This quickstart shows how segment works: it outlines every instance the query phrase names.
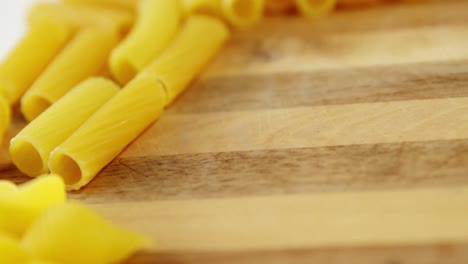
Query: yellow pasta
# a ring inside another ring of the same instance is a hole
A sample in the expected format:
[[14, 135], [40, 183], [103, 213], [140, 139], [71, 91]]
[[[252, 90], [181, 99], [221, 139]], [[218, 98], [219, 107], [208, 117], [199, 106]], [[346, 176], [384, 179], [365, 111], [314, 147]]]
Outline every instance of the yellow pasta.
[[67, 3], [80, 4], [93, 5], [97, 5], [109, 7], [116, 7], [131, 10], [135, 10], [139, 2], [139, 0], [63, 0], [63, 2]]
[[335, 8], [337, 0], [295, 0], [297, 6], [299, 10], [304, 16], [309, 17], [311, 18], [320, 16], [326, 14], [330, 12]]
[[134, 21], [134, 17], [131, 12], [121, 9], [114, 9], [94, 6], [75, 4], [61, 4], [41, 2], [34, 5], [29, 12], [28, 19], [29, 24], [33, 25], [44, 20], [53, 20], [58, 21], [64, 24], [69, 24], [77, 29], [99, 26], [111, 27], [117, 32], [124, 34], [130, 29]]
[[138, 234], [121, 229], [112, 225], [91, 210], [82, 205], [72, 203], [68, 203], [51, 207], [32, 225], [31, 229], [27, 232], [22, 241], [23, 247], [35, 257], [44, 260], [56, 263], [78, 264], [89, 263], [98, 263], [102, 264], [111, 263], [118, 263], [132, 255], [137, 250], [150, 244], [148, 239]]
[[71, 41], [55, 60], [51, 63], [40, 77], [26, 93], [21, 101], [21, 109], [23, 114], [28, 121], [32, 121], [51, 105], [63, 96], [72, 88], [80, 82], [87, 78], [96, 74], [104, 67], [111, 51], [118, 41], [118, 37], [114, 31], [106, 27], [94, 27], [82, 31]]
[[218, 19], [205, 16], [194, 15], [189, 17], [181, 31], [169, 48], [167, 49], [142, 72], [136, 79], [147, 78], [147, 76], [160, 80], [166, 90], [168, 97], [167, 105], [172, 102], [201, 71], [204, 66], [218, 53], [220, 49], [227, 40], [229, 36], [229, 32], [226, 26]]
[[29, 30], [23, 38], [0, 66], [0, 94], [3, 93], [11, 105], [17, 102], [22, 95], [26, 91], [58, 53], [67, 42], [73, 33], [72, 29], [66, 25], [49, 21], [45, 19], [31, 26]]
[[130, 33], [113, 52], [110, 59], [110, 67], [113, 74], [116, 79], [123, 84], [129, 81], [150, 62], [162, 52], [169, 44], [172, 39], [175, 35], [179, 26], [182, 15], [181, 7], [179, 5], [179, 1], [155, 0], [141, 0], [138, 11], [138, 18], [134, 27]]
[[5, 235], [5, 234], [0, 233], [0, 263], [11, 264], [18, 264], [27, 263], [29, 259], [28, 253], [22, 248], [20, 242], [15, 239]]
[[265, 0], [183, 0], [184, 9], [188, 13], [199, 13], [212, 15], [216, 15], [223, 18], [233, 26], [237, 28], [243, 28], [251, 26], [258, 22], [262, 16], [265, 4]]
[[119, 91], [119, 87], [111, 81], [101, 78], [92, 78], [83, 82], [54, 104], [47, 110], [22, 130], [16, 137], [12, 139], [10, 146], [10, 155], [14, 164], [24, 173], [29, 176], [34, 177], [48, 172], [48, 163], [50, 152], [67, 138], [74, 132], [98, 109], [113, 96]]
[[3, 192], [4, 193], [17, 190], [17, 188], [15, 184], [9, 181], [4, 180], [0, 180], [0, 194], [1, 196]]
[[10, 106], [6, 98], [1, 95], [0, 93], [0, 143], [2, 143], [2, 140], [4, 132], [5, 132], [9, 125], [11, 117], [11, 111]]
[[160, 116], [166, 100], [166, 96], [163, 87], [157, 80], [149, 79], [144, 79], [137, 81], [132, 81], [93, 115], [71, 136], [51, 153], [49, 163], [49, 168], [53, 172], [63, 176], [68, 189], [77, 190], [91, 181], [102, 168], [110, 162], [134, 139], [147, 127]]
[[0, 223], [0, 233], [9, 234], [18, 237], [22, 235], [43, 211], [45, 209], [52, 205], [62, 203], [65, 201], [65, 192], [63, 180], [59, 176], [53, 175], [49, 175], [40, 177], [33, 181], [25, 184], [21, 186], [16, 190], [0, 193]]

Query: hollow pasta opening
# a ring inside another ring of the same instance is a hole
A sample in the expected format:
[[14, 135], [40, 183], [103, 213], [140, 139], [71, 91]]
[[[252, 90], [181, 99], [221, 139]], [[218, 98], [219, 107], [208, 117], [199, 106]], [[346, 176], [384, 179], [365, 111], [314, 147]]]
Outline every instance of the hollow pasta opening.
[[263, 0], [224, 0], [223, 7], [224, 11], [227, 16], [228, 20], [230, 20], [235, 26], [242, 27], [249, 25], [255, 22], [261, 16], [262, 12]]
[[12, 141], [10, 148], [11, 157], [13, 162], [19, 170], [32, 177], [41, 175], [47, 171], [47, 169], [44, 165], [43, 159], [39, 152], [33, 144], [18, 138], [18, 140]]
[[76, 161], [67, 155], [61, 153], [57, 153], [51, 160], [50, 168], [52, 172], [59, 175], [63, 178], [66, 185], [73, 185], [77, 183], [81, 180], [82, 176], [82, 172], [80, 167]]
[[256, 1], [248, 0], [235, 0], [233, 1], [232, 2], [232, 7], [233, 13], [242, 18], [250, 18], [255, 10], [255, 7], [254, 2]]
[[52, 105], [52, 103], [48, 100], [38, 95], [26, 95], [22, 101], [21, 104], [21, 109], [23, 114], [28, 121], [31, 121], [35, 119]]

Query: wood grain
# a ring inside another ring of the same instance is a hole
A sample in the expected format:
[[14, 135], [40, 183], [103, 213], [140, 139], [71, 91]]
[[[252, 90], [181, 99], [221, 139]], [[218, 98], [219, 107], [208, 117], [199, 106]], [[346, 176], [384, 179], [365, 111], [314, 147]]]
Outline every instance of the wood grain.
[[[255, 29], [234, 33], [232, 40], [201, 76], [163, 115], [160, 120], [141, 135], [84, 190], [68, 194], [71, 199], [88, 203], [113, 222], [150, 235], [156, 242], [155, 247], [134, 257], [130, 263], [346, 263], [404, 264], [409, 263], [468, 263], [468, 48], [468, 1], [444, 1], [426, 3], [390, 4], [363, 9], [343, 10], [325, 19], [309, 21], [293, 17], [268, 18]], [[10, 165], [5, 144], [0, 152], [0, 177], [20, 183], [29, 180]], [[16, 115], [9, 137], [24, 125], [24, 121]]]

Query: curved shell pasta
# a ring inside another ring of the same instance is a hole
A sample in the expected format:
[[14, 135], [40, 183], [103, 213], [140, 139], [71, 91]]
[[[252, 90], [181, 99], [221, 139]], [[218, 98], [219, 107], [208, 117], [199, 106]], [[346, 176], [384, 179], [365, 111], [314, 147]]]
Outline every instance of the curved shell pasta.
[[14, 236], [20, 237], [27, 229], [45, 209], [52, 205], [62, 203], [65, 201], [66, 195], [63, 181], [59, 176], [53, 175], [41, 176], [35, 180], [22, 185], [16, 190], [0, 193], [0, 215], [2, 216], [0, 219], [0, 232]]
[[88, 208], [82, 205], [74, 203], [68, 203], [50, 207], [31, 227], [22, 240], [23, 247], [35, 257], [40, 259], [58, 263], [78, 264], [87, 263], [117, 263], [129, 257], [137, 250], [143, 247], [147, 247], [150, 243], [148, 239], [138, 234], [121, 229], [109, 223]]

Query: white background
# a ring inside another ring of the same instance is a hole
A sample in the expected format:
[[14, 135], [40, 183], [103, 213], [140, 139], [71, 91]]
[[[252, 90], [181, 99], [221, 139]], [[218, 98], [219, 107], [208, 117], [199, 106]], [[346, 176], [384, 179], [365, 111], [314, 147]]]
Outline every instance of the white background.
[[24, 31], [26, 23], [26, 15], [28, 8], [31, 4], [35, 2], [34, 0], [0, 0], [0, 64], [6, 55], [14, 45], [18, 41], [22, 35]]

